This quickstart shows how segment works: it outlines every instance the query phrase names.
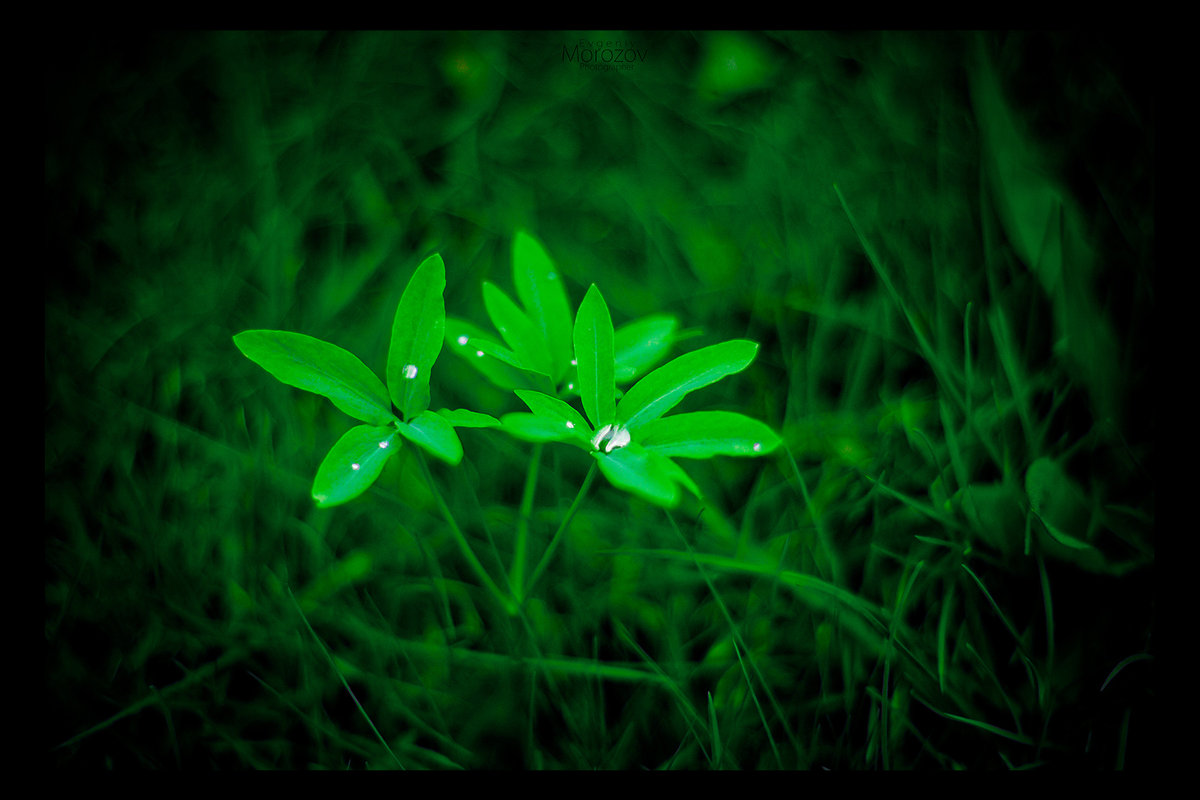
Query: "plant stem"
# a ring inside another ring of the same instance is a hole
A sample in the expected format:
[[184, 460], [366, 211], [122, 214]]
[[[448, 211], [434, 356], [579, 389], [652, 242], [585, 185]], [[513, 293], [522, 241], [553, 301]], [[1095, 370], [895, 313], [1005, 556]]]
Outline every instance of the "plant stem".
[[510, 613], [516, 608], [510, 596], [501, 591], [489, 575], [474, 553], [458, 525], [437, 487], [420, 447], [414, 449], [423, 475], [428, 486], [462, 553], [485, 587]]
[[534, 570], [527, 584], [521, 594], [521, 602], [525, 600], [536, 585], [542, 574], [545, 570], [558, 544], [578, 509], [598, 470], [598, 463], [594, 460], [575, 498], [550, 542], [544, 554]]
[[510, 575], [510, 583], [516, 593], [516, 599], [519, 604], [523, 598], [523, 588], [530, 521], [539, 468], [543, 447], [543, 443], [537, 443], [534, 447], [527, 473], [517, 526], [514, 560]]

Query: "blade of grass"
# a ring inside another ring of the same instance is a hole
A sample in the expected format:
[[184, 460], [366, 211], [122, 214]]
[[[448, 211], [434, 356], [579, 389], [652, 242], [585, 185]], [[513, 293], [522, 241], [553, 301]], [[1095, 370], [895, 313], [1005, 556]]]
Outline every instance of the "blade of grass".
[[845, 585], [845, 572], [840, 558], [834, 548], [827, 529], [822, 521], [820, 512], [815, 508], [805, 481], [800, 471], [789, 446], [785, 445], [785, 449], [794, 474], [799, 485], [806, 508], [814, 525], [825, 556], [829, 563], [833, 584], [840, 586]]
[[402, 771], [406, 769], [403, 764], [391, 749], [387, 742], [377, 728], [349, 685], [334, 659], [312, 627], [289, 587], [287, 589], [288, 595], [311, 635], [337, 675], [343, 686], [349, 695], [377, 738]]
[[725, 619], [730, 630], [734, 647], [746, 681], [749, 693], [759, 713], [760, 719], [772, 748], [779, 768], [783, 769], [781, 758], [752, 682], [743, 662], [740, 650], [745, 649], [746, 657], [764, 689], [799, 758], [801, 754], [800, 745], [787, 723], [787, 719], [757, 664], [751, 651], [747, 646], [727, 607], [716, 588], [706, 573], [691, 546], [680, 530], [669, 510], [664, 510], [676, 533], [683, 542], [686, 549], [692, 557], [692, 561]]
[[510, 597], [500, 590], [476, 556], [458, 525], [435, 482], [421, 448], [413, 448], [423, 476], [440, 511], [449, 526], [455, 540], [468, 563], [489, 593], [510, 613], [514, 613], [517, 606]]
[[1032, 747], [1035, 743], [1027, 736], [1009, 731], [979, 720], [969, 718], [942, 711], [926, 701], [918, 694], [914, 692], [912, 696], [932, 711], [942, 717], [948, 719], [963, 723], [1012, 741]]
[[235, 648], [227, 652], [219, 658], [191, 672], [179, 681], [160, 690], [155, 690], [140, 700], [128, 706], [112, 716], [56, 746], [55, 750], [69, 747], [96, 733], [106, 729], [122, 719], [136, 714], [186, 688], [208, 679], [222, 668], [241, 660], [247, 654], [243, 649]]
[[679, 684], [667, 673], [644, 651], [621, 621], [614, 618], [614, 625], [619, 638], [635, 651], [662, 680], [665, 687], [675, 699], [690, 733], [707, 761], [713, 765], [713, 759], [705, 747], [702, 732], [705, 726], [702, 719]]
[[965, 405], [947, 365], [933, 349], [904, 300], [890, 278], [874, 248], [866, 238], [850, 209], [839, 187], [835, 184], [834, 189], [849, 220], [873, 268], [883, 283], [887, 291], [903, 314], [918, 343], [922, 355], [933, 370], [939, 384], [961, 408]]
[[597, 462], [594, 460], [575, 498], [555, 533], [542, 557], [531, 575], [528, 583], [521, 592], [522, 603], [528, 598], [550, 561], [561, 539], [574, 517], [587, 491], [593, 482], [598, 469]]
[[543, 447], [542, 443], [536, 443], [530, 457], [522, 498], [519, 510], [513, 561], [510, 574], [510, 582], [516, 593], [515, 598], [518, 603], [523, 602], [523, 592], [530, 521], [532, 514], [533, 502]]

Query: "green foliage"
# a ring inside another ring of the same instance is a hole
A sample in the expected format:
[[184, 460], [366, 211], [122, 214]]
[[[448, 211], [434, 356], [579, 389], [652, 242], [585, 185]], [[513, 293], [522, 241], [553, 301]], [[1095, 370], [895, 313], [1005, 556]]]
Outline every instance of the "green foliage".
[[598, 288], [593, 284], [589, 289], [577, 312], [573, 337], [575, 354], [578, 371], [578, 387], [584, 410], [596, 430], [613, 421], [616, 407], [615, 390], [614, 330], [607, 306]]
[[376, 480], [393, 452], [393, 446], [396, 441], [396, 432], [392, 428], [362, 425], [350, 429], [331, 448], [319, 466], [312, 488], [312, 496], [319, 508], [338, 505], [353, 499], [368, 489]]
[[392, 401], [401, 411], [405, 420], [414, 420], [429, 407], [430, 372], [442, 348], [445, 325], [445, 311], [443, 296], [446, 282], [444, 262], [439, 254], [433, 254], [420, 264], [411, 278], [398, 305], [393, 324], [387, 366], [387, 379]]
[[[518, 231], [512, 241], [513, 282], [524, 309], [518, 306], [503, 290], [486, 281], [482, 287], [486, 313], [508, 348], [496, 342], [493, 337], [471, 322], [454, 317], [447, 319], [446, 344], [492, 384], [504, 390], [553, 388], [560, 398], [580, 395], [578, 366], [574, 357], [576, 334], [603, 330], [586, 327], [581, 331], [572, 317], [564, 278], [540, 241], [526, 231]], [[652, 314], [624, 325], [612, 335], [614, 366], [613, 382], [618, 385], [633, 382], [667, 355], [677, 337], [678, 319], [668, 314]], [[602, 311], [587, 304], [589, 311], [608, 315], [607, 306]], [[609, 316], [608, 329], [613, 328]]]
[[664, 358], [669, 350], [678, 324], [676, 317], [665, 315], [652, 315], [627, 324], [616, 330], [614, 335], [615, 381], [619, 384], [629, 384]]
[[237, 334], [233, 341], [245, 356], [258, 364], [283, 383], [327, 397], [340, 409], [354, 418], [377, 425], [386, 424], [393, 419], [386, 387], [357, 357], [337, 346], [303, 334], [269, 330], [251, 330]]
[[617, 414], [627, 427], [634, 429], [658, 418], [672, 409], [689, 393], [744, 369], [751, 363], [757, 353], [758, 345], [750, 341], [736, 340], [713, 345], [681, 356], [647, 375], [626, 393], [617, 409]]
[[528, 232], [518, 231], [513, 240], [512, 253], [513, 277], [518, 296], [532, 318], [536, 326], [548, 360], [549, 376], [557, 386], [568, 372], [571, 355], [572, 322], [567, 294], [557, 268], [541, 244]]
[[510, 348], [513, 356], [504, 358], [506, 362], [523, 369], [547, 376], [551, 373], [550, 359], [545, 340], [538, 332], [531, 321], [506, 294], [490, 283], [483, 283], [484, 302], [492, 322]]
[[[660, 420], [689, 393], [748, 367], [757, 352], [758, 344], [746, 341], [723, 342], [679, 357], [642, 378], [624, 396], [618, 407], [615, 398], [615, 377], [618, 372], [614, 330], [606, 302], [597, 286], [591, 285], [575, 316], [574, 339], [580, 399], [591, 425], [568, 403], [540, 392], [517, 390], [517, 394], [530, 409], [531, 415], [511, 414], [504, 417], [504, 428], [518, 438], [536, 442], [561, 441], [590, 448], [602, 472], [613, 485], [670, 509], [679, 503], [681, 486], [700, 496], [696, 483], [668, 456], [703, 459], [718, 455], [763, 456], [775, 450], [782, 441], [767, 425], [735, 412], [697, 412]], [[675, 325], [673, 317], [658, 317], [639, 321], [625, 336], [626, 374], [637, 374], [639, 366], [652, 362]]]
[[696, 458], [709, 458], [716, 455], [752, 455], [769, 454], [782, 444], [782, 440], [766, 424], [737, 413], [721, 411], [703, 411], [679, 414], [646, 422], [640, 428], [640, 439], [645, 447], [666, 456]]
[[[319, 507], [331, 507], [355, 499], [373, 484], [398, 448], [395, 432], [452, 465], [458, 464], [464, 454], [454, 426], [487, 427], [499, 424], [493, 417], [463, 410], [455, 412], [429, 412], [431, 371], [442, 347], [445, 334], [445, 266], [440, 254], [434, 254], [422, 261], [413, 274], [399, 302], [392, 327], [387, 367], [387, 387], [356, 357], [337, 346], [303, 334], [269, 330], [245, 331], [232, 337], [242, 353], [284, 383], [329, 397], [339, 409], [374, 426], [359, 426], [348, 431], [331, 449], [319, 467], [311, 494]], [[391, 403], [400, 409], [403, 421], [392, 414]]]

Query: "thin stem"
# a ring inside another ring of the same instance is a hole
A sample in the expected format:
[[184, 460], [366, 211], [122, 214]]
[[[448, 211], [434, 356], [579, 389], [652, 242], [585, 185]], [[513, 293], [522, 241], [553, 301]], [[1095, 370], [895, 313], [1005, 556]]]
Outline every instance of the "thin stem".
[[518, 518], [514, 558], [510, 574], [510, 584], [515, 590], [518, 603], [522, 601], [530, 521], [539, 468], [543, 447], [543, 443], [537, 443], [534, 447], [526, 477], [526, 481]]
[[474, 553], [444, 500], [434, 481], [428, 465], [420, 448], [414, 448], [424, 478], [461, 551], [469, 564], [475, 572], [486, 589], [509, 611], [515, 606], [509, 596], [502, 592], [489, 575]]
[[834, 584], [838, 586], [844, 586], [844, 572], [839, 555], [836, 551], [825, 527], [821, 521], [821, 514], [815, 507], [808, 491], [806, 483], [791, 452], [790, 447], [785, 447], [788, 458], [798, 482], [807, 509], [812, 519], [818, 535], [818, 540], [824, 553], [828, 560]]
[[548, 564], [560, 540], [572, 521], [598, 470], [598, 463], [594, 460], [575, 498], [550, 542], [544, 554], [534, 570], [527, 585], [522, 593], [522, 602], [530, 595]]
[[361, 714], [385, 749], [401, 769], [405, 769], [403, 764], [391, 749], [386, 740], [375, 725], [347, 682], [342, 672], [338, 667], [332, 656], [312, 627], [302, 609], [288, 587], [289, 597], [304, 622], [306, 627], [316, 642], [340, 680], [343, 686], [354, 702]]

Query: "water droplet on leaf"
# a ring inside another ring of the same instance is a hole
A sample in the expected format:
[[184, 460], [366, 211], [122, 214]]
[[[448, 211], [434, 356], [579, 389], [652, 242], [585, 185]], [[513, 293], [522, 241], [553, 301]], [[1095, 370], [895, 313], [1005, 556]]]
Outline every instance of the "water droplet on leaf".
[[404, 377], [407, 379], [413, 379], [417, 376], [418, 370], [416, 365], [409, 364], [404, 367]]
[[607, 424], [601, 429], [591, 441], [592, 447], [598, 450], [603, 444], [605, 453], [610, 453], [615, 449], [626, 446], [630, 441], [630, 432], [619, 425]]

